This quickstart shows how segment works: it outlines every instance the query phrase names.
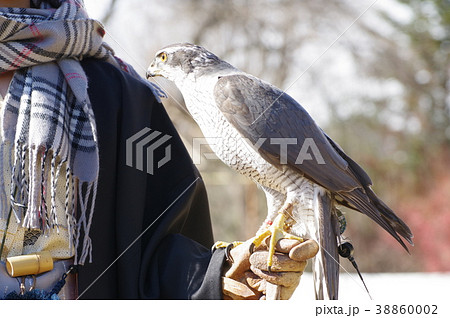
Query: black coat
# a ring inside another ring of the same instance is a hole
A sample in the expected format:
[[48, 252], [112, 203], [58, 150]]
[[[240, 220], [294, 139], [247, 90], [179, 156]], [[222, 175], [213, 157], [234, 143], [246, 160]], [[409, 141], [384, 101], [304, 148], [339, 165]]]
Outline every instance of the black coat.
[[[212, 259], [209, 249], [213, 243], [213, 238], [206, 191], [202, 180], [165, 110], [146, 85], [106, 63], [88, 58], [81, 63], [90, 82], [88, 91], [95, 115], [98, 133], [100, 164], [98, 191], [91, 233], [93, 249], [93, 261], [80, 268], [79, 277], [79, 299], [222, 299], [220, 273], [223, 260], [223, 252], [215, 253]], [[155, 158], [163, 158], [165, 146], [171, 144], [171, 160], [159, 168], [155, 167], [153, 175], [126, 165], [126, 140], [147, 127], [173, 137], [165, 144], [154, 152]]]

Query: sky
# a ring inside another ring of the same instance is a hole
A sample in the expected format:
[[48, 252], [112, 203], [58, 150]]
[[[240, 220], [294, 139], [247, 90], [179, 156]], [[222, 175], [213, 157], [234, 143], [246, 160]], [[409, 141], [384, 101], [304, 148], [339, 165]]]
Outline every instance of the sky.
[[99, 19], [102, 15], [104, 11], [107, 7], [110, 1], [111, 0], [84, 0], [85, 6], [90, 16], [95, 19]]

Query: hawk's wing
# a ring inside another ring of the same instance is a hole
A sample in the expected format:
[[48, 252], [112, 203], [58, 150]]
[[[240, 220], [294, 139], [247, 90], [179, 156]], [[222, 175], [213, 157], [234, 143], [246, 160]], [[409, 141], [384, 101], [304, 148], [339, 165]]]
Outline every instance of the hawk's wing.
[[[399, 236], [399, 234], [412, 244], [412, 235], [407, 225], [394, 214], [373, 192], [370, 188], [371, 180], [362, 168], [344, 153], [342, 149], [325, 134], [316, 124], [304, 108], [288, 95], [277, 88], [252, 76], [245, 74], [238, 74], [219, 77], [214, 90], [214, 95], [217, 106], [222, 112], [228, 121], [239, 131], [242, 136], [254, 144], [261, 138], [267, 139], [257, 150], [267, 161], [276, 166], [281, 166], [280, 160], [282, 155], [286, 155], [287, 164], [309, 179], [322, 186], [340, 197], [343, 203], [369, 216], [387, 231], [407, 250], [406, 246]], [[298, 161], [298, 157], [307, 138], [312, 139], [321, 157], [315, 159], [309, 148], [312, 160]], [[288, 144], [286, 154], [279, 153], [281, 148], [279, 142], [273, 143], [276, 138], [297, 138], [296, 144]]]

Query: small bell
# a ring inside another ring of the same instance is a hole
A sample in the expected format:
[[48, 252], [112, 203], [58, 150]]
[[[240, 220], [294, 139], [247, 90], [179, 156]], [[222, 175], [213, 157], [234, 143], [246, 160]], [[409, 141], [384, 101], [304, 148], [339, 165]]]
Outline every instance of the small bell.
[[348, 241], [344, 241], [343, 243], [338, 246], [338, 251], [340, 256], [344, 258], [346, 258], [350, 261], [357, 272], [369, 296], [372, 300], [372, 298], [368, 289], [360, 272], [356, 262], [354, 258], [353, 257], [354, 248], [352, 244]]

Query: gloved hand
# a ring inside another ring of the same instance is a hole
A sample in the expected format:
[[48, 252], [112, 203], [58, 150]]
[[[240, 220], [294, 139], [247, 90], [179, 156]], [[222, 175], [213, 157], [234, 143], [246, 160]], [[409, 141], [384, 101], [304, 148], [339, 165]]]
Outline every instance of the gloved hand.
[[225, 269], [225, 273], [223, 279], [223, 287], [224, 299], [289, 299], [292, 295], [298, 285], [303, 271], [306, 266], [307, 260], [313, 257], [317, 254], [319, 247], [315, 241], [311, 240], [307, 240], [301, 244], [298, 240], [281, 239], [277, 244], [272, 266], [270, 272], [267, 271], [267, 263], [268, 251], [266, 243], [261, 244], [254, 253], [250, 253], [251, 240], [245, 242], [231, 249], [230, 254], [229, 266]]

